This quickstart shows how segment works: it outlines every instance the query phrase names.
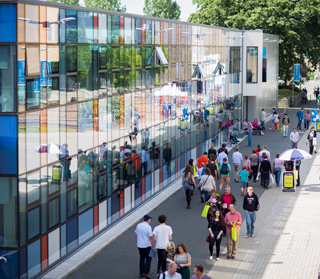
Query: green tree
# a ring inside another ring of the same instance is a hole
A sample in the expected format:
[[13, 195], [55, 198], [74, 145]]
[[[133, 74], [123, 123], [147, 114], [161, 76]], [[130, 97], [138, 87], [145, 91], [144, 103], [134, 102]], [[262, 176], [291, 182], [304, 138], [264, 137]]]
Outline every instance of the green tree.
[[125, 5], [121, 5], [121, 0], [84, 0], [85, 6], [87, 7], [101, 9], [110, 10], [120, 12], [126, 12], [126, 7]]
[[303, 63], [306, 57], [314, 68], [320, 63], [320, 54], [317, 48], [320, 43], [320, 39], [318, 32], [320, 25], [320, 0], [300, 0], [295, 1], [289, 0], [211, 0], [193, 0], [193, 4], [197, 4], [197, 11], [189, 16], [188, 21], [192, 22], [238, 29], [247, 30], [261, 29], [263, 32], [278, 35], [283, 42], [279, 45], [279, 76], [286, 82], [292, 78], [293, 74], [293, 59], [295, 63]]
[[181, 11], [181, 7], [178, 5], [176, 1], [168, 0], [145, 0], [145, 5], [143, 9], [144, 14], [149, 16], [163, 18], [176, 20], [180, 20]]
[[79, 0], [46, 0], [48, 1], [58, 3], [73, 5], [79, 6]]

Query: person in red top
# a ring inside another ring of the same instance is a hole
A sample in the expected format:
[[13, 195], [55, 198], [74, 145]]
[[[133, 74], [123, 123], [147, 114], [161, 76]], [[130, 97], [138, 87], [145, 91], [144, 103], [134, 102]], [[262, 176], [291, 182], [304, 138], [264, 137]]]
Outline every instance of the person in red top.
[[203, 156], [199, 157], [197, 161], [198, 165], [198, 168], [201, 168], [201, 163], [205, 163], [206, 166], [209, 161], [208, 158], [208, 153], [206, 152], [204, 152]]
[[[242, 220], [241, 215], [239, 212], [235, 211], [235, 206], [232, 204], [228, 206], [229, 211], [225, 217], [225, 222], [227, 225], [227, 259], [231, 259], [229, 258], [235, 259], [235, 257], [237, 250], [238, 238], [239, 240], [240, 225], [242, 224]], [[237, 229], [237, 237], [236, 241], [233, 240], [231, 235], [231, 231], [233, 226], [234, 223]]]
[[261, 150], [262, 150], [260, 144], [257, 145], [256, 154], [260, 155], [259, 154]]

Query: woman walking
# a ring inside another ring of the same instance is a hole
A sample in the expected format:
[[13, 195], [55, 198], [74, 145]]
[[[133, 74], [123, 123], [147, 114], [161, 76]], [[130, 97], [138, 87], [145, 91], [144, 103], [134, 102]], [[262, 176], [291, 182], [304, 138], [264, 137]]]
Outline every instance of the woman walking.
[[167, 270], [168, 268], [168, 263], [172, 262], [173, 264], [175, 261], [175, 247], [174, 243], [170, 241], [169, 244], [168, 242], [165, 248], [166, 253], [167, 251], [166, 263], [167, 261]]
[[306, 110], [306, 112], [304, 116], [304, 128], [309, 129], [309, 123], [311, 120], [311, 116], [309, 110]]
[[278, 188], [279, 186], [281, 174], [282, 169], [283, 161], [279, 159], [280, 154], [278, 153], [277, 152], [276, 157], [273, 161], [273, 167], [275, 172], [276, 184]]
[[254, 182], [256, 182], [257, 174], [258, 174], [259, 162], [259, 155], [257, 154], [255, 148], [254, 150], [253, 148], [252, 153], [249, 158], [250, 162], [250, 166], [253, 173], [253, 178]]
[[243, 166], [247, 166], [247, 169], [250, 169], [250, 163], [249, 158], [247, 154], [245, 154], [244, 157], [242, 164], [243, 162]]
[[206, 202], [209, 198], [211, 194], [211, 190], [216, 189], [215, 181], [214, 180], [213, 176], [212, 176], [209, 168], [205, 168], [204, 171], [204, 173], [206, 174], [202, 175], [201, 180], [198, 186], [204, 194], [205, 196], [205, 200]]
[[213, 143], [208, 151], [208, 157], [209, 159], [211, 154], [218, 155], [216, 153], [215, 146]]
[[275, 127], [275, 130], [277, 133], [278, 129], [278, 125], [280, 117], [277, 113], [276, 110], [273, 115], [273, 119]]
[[182, 183], [184, 187], [186, 193], [187, 203], [187, 208], [190, 209], [191, 209], [190, 205], [192, 192], [196, 184], [195, 185], [195, 181], [191, 165], [187, 165], [187, 166], [183, 175]]
[[220, 210], [215, 210], [213, 214], [213, 216], [209, 221], [208, 227], [209, 233], [209, 247], [210, 255], [209, 259], [212, 260], [213, 258], [213, 248], [215, 242], [216, 244], [216, 261], [220, 260], [219, 259], [220, 251], [220, 247], [223, 230], [225, 226], [225, 222], [222, 214]]
[[260, 168], [261, 175], [262, 185], [264, 188], [268, 189], [269, 182], [270, 176], [271, 173], [272, 175], [271, 165], [266, 154], [267, 153], [264, 153], [263, 158], [265, 160], [261, 161]]
[[261, 145], [259, 144], [257, 145], [256, 154], [259, 154], [262, 149], [261, 150]]
[[309, 152], [312, 156], [314, 150], [314, 146], [317, 144], [317, 140], [316, 136], [317, 138], [316, 130], [315, 132], [314, 127], [312, 127], [307, 137], [306, 144], [307, 145], [309, 140]]
[[183, 279], [190, 279], [190, 273], [189, 266], [191, 266], [191, 255], [188, 253], [186, 248], [184, 244], [181, 243], [177, 245], [176, 252], [175, 262], [177, 265], [177, 272], [181, 274], [182, 278]]

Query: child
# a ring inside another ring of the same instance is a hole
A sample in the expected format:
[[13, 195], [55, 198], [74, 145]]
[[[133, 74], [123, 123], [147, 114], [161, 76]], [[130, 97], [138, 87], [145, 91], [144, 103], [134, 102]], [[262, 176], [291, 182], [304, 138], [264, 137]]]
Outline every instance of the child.
[[246, 191], [248, 180], [249, 182], [249, 174], [247, 170], [247, 166], [245, 166], [247, 165], [243, 166], [243, 170], [241, 170], [239, 176], [240, 174], [240, 182], [241, 192], [241, 196], [243, 196], [245, 191]]

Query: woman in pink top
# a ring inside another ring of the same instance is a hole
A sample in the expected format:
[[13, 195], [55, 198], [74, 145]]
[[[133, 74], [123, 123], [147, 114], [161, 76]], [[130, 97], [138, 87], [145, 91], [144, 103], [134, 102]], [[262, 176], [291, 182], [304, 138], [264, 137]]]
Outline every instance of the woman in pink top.
[[277, 152], [276, 157], [273, 161], [273, 167], [275, 174], [276, 182], [278, 188], [279, 186], [281, 174], [282, 169], [283, 161], [279, 159], [280, 154], [278, 153]]
[[259, 126], [257, 118], [256, 119], [255, 118], [252, 124], [252, 125], [255, 129], [259, 130], [260, 134], [263, 135], [264, 133], [262, 131], [262, 127]]

